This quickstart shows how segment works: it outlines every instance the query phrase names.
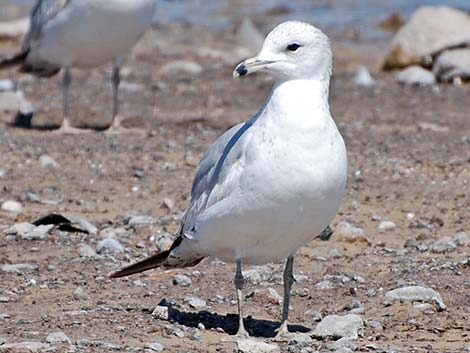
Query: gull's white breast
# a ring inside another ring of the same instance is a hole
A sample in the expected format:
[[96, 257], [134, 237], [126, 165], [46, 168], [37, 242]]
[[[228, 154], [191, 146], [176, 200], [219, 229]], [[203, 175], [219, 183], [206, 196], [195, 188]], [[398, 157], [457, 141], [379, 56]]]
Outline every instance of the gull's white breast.
[[198, 216], [196, 224], [197, 234], [188, 244], [197, 253], [213, 256], [226, 261], [234, 261], [239, 258], [243, 263], [259, 264], [279, 261], [286, 258], [299, 247], [311, 240], [323, 230], [335, 216], [344, 192], [347, 172], [347, 157], [344, 142], [328, 111], [320, 111], [321, 116], [308, 119], [303, 117], [295, 118], [295, 111], [292, 119], [276, 119], [276, 113], [270, 112], [269, 105], [266, 111], [246, 133], [239, 142], [239, 148], [232, 153], [239, 153], [239, 158], [221, 177], [222, 181], [212, 190], [211, 197], [218, 199]]
[[40, 37], [32, 43], [30, 55], [33, 61], [35, 58], [56, 64], [60, 66], [66, 65], [84, 68], [98, 66], [126, 53], [149, 27], [153, 18], [156, 0], [80, 0], [71, 2], [64, 9], [46, 24]]

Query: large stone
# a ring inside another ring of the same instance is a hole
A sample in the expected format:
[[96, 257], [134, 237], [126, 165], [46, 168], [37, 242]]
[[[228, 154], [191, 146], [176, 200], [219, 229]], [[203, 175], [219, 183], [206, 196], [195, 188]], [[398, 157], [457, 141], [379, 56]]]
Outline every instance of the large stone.
[[433, 67], [433, 71], [436, 77], [439, 81], [446, 82], [451, 82], [457, 79], [464, 81], [470, 81], [470, 48], [466, 48], [464, 49], [459, 49], [446, 51], [442, 54], [438, 56]]
[[29, 27], [29, 18], [26, 17], [18, 19], [9, 21], [4, 21], [0, 22], [0, 40], [20, 38], [22, 36], [28, 31]]
[[324, 338], [328, 337], [337, 338], [342, 338], [357, 339], [359, 335], [363, 329], [364, 325], [363, 321], [361, 317], [355, 314], [349, 314], [344, 316], [336, 315], [330, 315], [325, 317], [317, 326], [312, 333], [313, 337]]
[[1, 205], [1, 210], [5, 212], [12, 213], [19, 213], [21, 212], [23, 208], [21, 204], [17, 201], [13, 200], [6, 200], [8, 201], [4, 201]]
[[432, 289], [422, 286], [407, 286], [388, 291], [385, 296], [390, 299], [402, 301], [411, 301], [432, 302], [438, 305], [439, 310], [445, 310], [446, 306], [443, 301], [439, 293]]
[[405, 67], [413, 64], [431, 66], [434, 56], [443, 50], [465, 44], [470, 44], [470, 17], [467, 13], [445, 6], [424, 6], [417, 9], [409, 20], [397, 33], [392, 41], [390, 48], [385, 60], [384, 67], [387, 69]]
[[36, 268], [34, 265], [33, 265], [26, 263], [21, 263], [17, 264], [5, 264], [0, 266], [0, 270], [4, 272], [13, 272], [20, 273], [24, 271], [37, 269]]
[[431, 85], [435, 84], [436, 80], [434, 74], [430, 71], [416, 65], [413, 65], [399, 72], [396, 76], [397, 81], [401, 84], [408, 86], [424, 86]]
[[54, 332], [49, 334], [46, 338], [46, 342], [50, 343], [51, 344], [55, 344], [70, 343], [70, 339], [68, 337], [64, 332], [60, 331], [56, 332]]
[[252, 339], [242, 339], [237, 341], [238, 347], [239, 352], [244, 353], [281, 353], [280, 347], [274, 344], [270, 344]]
[[33, 353], [56, 351], [56, 347], [44, 343], [32, 341], [26, 341], [28, 342], [11, 343], [7, 343], [0, 346], [0, 353], [4, 352], [7, 353], [24, 353], [28, 352]]

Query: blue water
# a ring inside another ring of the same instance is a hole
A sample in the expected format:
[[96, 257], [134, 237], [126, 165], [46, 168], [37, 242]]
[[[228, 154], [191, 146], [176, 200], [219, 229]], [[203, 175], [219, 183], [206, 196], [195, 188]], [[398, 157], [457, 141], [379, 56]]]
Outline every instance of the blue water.
[[[447, 5], [459, 8], [470, 12], [470, 0], [321, 0], [159, 0], [159, 7], [155, 18], [160, 22], [164, 23], [179, 21], [216, 28], [223, 28], [242, 16], [261, 14], [274, 8], [282, 6], [289, 9], [289, 13], [279, 15], [279, 21], [289, 19], [297, 19], [307, 21], [327, 29], [339, 29], [351, 26], [359, 27], [370, 34], [377, 30], [376, 23], [398, 9], [404, 16], [408, 16], [418, 7], [424, 5]], [[26, 14], [35, 0], [0, 0], [0, 19], [15, 17]]]

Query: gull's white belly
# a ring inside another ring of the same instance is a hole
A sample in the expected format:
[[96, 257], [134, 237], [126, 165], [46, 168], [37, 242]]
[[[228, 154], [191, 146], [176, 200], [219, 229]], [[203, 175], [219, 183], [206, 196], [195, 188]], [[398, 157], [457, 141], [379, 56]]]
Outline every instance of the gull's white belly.
[[30, 55], [61, 66], [66, 65], [77, 67], [91, 67], [98, 66], [126, 53], [138, 40], [141, 36], [150, 26], [154, 12], [155, 0], [83, 0], [81, 1], [73, 1], [44, 27], [42, 36], [32, 44]]
[[331, 144], [327, 139], [310, 150], [304, 146], [276, 141], [274, 146], [263, 147], [263, 142], [253, 141], [259, 146], [253, 153], [248, 152], [239, 163], [239, 167], [234, 169], [233, 192], [206, 210], [198, 217], [197, 234], [191, 246], [198, 252], [232, 262], [239, 258], [243, 263], [256, 264], [281, 261], [286, 258], [298, 248], [311, 240], [323, 230], [335, 216], [344, 192], [347, 170], [346, 151], [342, 140], [335, 127], [331, 137]]

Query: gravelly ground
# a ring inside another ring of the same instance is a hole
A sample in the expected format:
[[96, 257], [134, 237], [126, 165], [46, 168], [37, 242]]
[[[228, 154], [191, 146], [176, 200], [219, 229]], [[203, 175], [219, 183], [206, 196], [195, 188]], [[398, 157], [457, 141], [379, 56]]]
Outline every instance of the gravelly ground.
[[[161, 232], [175, 232], [188, 198], [191, 181], [201, 154], [226, 128], [251, 116], [265, 99], [272, 82], [263, 75], [233, 82], [230, 72], [240, 58], [230, 49], [236, 41], [232, 32], [214, 33], [198, 28], [168, 26], [146, 36], [129, 57], [124, 76], [123, 113], [128, 125], [142, 129], [141, 133], [109, 137], [97, 132], [64, 138], [44, 129], [23, 130], [3, 125], [0, 134], [0, 168], [7, 172], [0, 179], [0, 200], [19, 199], [25, 208], [18, 216], [0, 212], [0, 227], [5, 228], [20, 221], [31, 221], [50, 212], [64, 212], [83, 217], [98, 226], [98, 236], [54, 231], [46, 240], [32, 241], [0, 237], [0, 264], [31, 263], [36, 269], [19, 273], [0, 273], [0, 315], [0, 342], [42, 341], [50, 332], [65, 331], [73, 345], [57, 345], [57, 351], [102, 352], [117, 350], [144, 351], [145, 343], [159, 341], [168, 352], [236, 352], [236, 345], [219, 341], [237, 329], [232, 278], [234, 266], [209, 259], [194, 268], [169, 272], [155, 271], [124, 280], [110, 280], [105, 277], [110, 270], [155, 251], [154, 237]], [[363, 305], [365, 321], [379, 321], [383, 328], [368, 325], [356, 343], [359, 351], [436, 352], [465, 352], [470, 345], [470, 294], [469, 247], [459, 246], [453, 252], [439, 253], [418, 250], [415, 245], [429, 246], [438, 239], [462, 231], [470, 232], [470, 154], [469, 87], [405, 88], [396, 85], [392, 74], [377, 74], [378, 86], [358, 89], [352, 82], [352, 68], [363, 62], [377, 68], [382, 52], [371, 45], [345, 45], [340, 38], [334, 40], [337, 66], [331, 90], [331, 110], [348, 145], [350, 172], [347, 194], [333, 226], [344, 220], [364, 228], [370, 242], [346, 242], [335, 236], [328, 242], [313, 241], [298, 252], [295, 269], [309, 278], [294, 286], [291, 317], [298, 330], [315, 328], [316, 322], [306, 313], [310, 308], [325, 315], [348, 313], [357, 300]], [[75, 72], [73, 110], [75, 124], [104, 127], [110, 119], [109, 71]], [[20, 86], [39, 111], [33, 123], [36, 127], [58, 123], [60, 117], [60, 94], [57, 80], [42, 80], [20, 77], [12, 71], [1, 75], [20, 79]], [[425, 285], [438, 290], [447, 306], [447, 311], [428, 310], [423, 313], [408, 303], [385, 304], [385, 291], [407, 284]], [[248, 331], [268, 342], [279, 320], [280, 306], [247, 297]], [[86, 244], [94, 248], [101, 238], [113, 232], [126, 249], [125, 253], [91, 258], [80, 257], [80, 249]], [[167, 62], [183, 59], [201, 63], [204, 72], [194, 77], [184, 73], [162, 73], [158, 70]], [[247, 283], [247, 294], [257, 289], [271, 287], [282, 293], [281, 279], [282, 265], [271, 265], [262, 283]], [[173, 303], [175, 322], [154, 319], [150, 312], [163, 298]], [[123, 215], [130, 210], [154, 217], [156, 224], [132, 227], [126, 224]], [[190, 295], [207, 301], [206, 312], [193, 309], [183, 300]], [[187, 274], [193, 282], [188, 288], [172, 284], [172, 275]], [[44, 153], [56, 159], [58, 168], [43, 168], [37, 159]], [[396, 228], [385, 231], [377, 229], [381, 219], [395, 222]], [[315, 284], [332, 277], [333, 288], [320, 289]], [[328, 342], [317, 341], [312, 347], [321, 351], [327, 350]], [[33, 202], [27, 192], [33, 193], [48, 204]], [[301, 349], [281, 343], [282, 351]], [[175, 203], [171, 209], [163, 205], [166, 198]], [[6, 52], [14, 46], [12, 42], [1, 48]], [[79, 286], [84, 294], [73, 295]], [[362, 275], [364, 282], [352, 279]], [[82, 340], [103, 341], [93, 344]], [[221, 38], [230, 38], [222, 45]]]

